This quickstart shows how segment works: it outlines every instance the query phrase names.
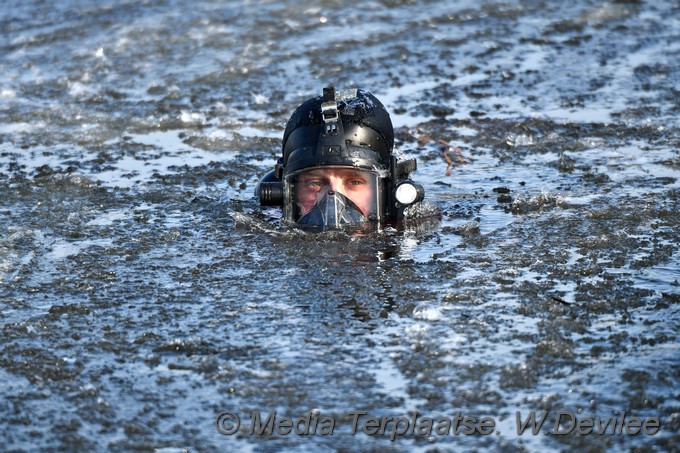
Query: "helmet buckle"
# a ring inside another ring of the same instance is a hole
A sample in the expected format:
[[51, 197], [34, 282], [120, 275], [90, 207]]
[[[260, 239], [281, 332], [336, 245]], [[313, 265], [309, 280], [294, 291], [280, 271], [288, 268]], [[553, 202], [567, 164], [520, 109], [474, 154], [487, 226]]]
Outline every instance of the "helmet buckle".
[[334, 100], [322, 103], [321, 110], [322, 116], [324, 123], [334, 123], [338, 121], [338, 117], [337, 104]]
[[[332, 123], [337, 123], [338, 119], [338, 112], [335, 91], [334, 87], [328, 87], [323, 89], [323, 102], [321, 105], [321, 111], [323, 120], [325, 124]], [[326, 130], [328, 131], [328, 127]]]

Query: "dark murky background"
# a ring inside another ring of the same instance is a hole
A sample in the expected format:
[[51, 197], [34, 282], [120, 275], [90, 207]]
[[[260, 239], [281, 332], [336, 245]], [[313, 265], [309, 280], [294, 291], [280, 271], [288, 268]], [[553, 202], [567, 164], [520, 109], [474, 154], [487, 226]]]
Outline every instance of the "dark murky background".
[[[0, 438], [4, 450], [53, 451], [455, 451], [489, 448], [504, 451], [677, 451], [680, 428], [679, 258], [680, 222], [680, 7], [677, 1], [376, 1], [372, 2], [298, 1], [8, 1], [0, 6]], [[418, 224], [361, 238], [293, 233], [277, 227], [275, 212], [259, 208], [252, 197], [253, 184], [275, 163], [285, 122], [295, 106], [330, 83], [339, 88], [364, 87], [378, 96], [393, 114], [401, 153], [419, 158], [417, 178], [444, 214], [439, 225]], [[217, 413], [232, 409], [246, 419], [253, 409], [297, 417], [312, 409], [339, 419], [354, 409], [378, 416], [407, 416], [410, 409], [432, 417], [456, 414], [494, 417], [498, 432], [488, 436], [408, 437], [392, 443], [384, 436], [350, 435], [345, 424], [332, 436], [222, 436], [213, 424]], [[618, 411], [662, 421], [656, 436], [516, 434], [515, 411], [565, 410], [603, 419]]]

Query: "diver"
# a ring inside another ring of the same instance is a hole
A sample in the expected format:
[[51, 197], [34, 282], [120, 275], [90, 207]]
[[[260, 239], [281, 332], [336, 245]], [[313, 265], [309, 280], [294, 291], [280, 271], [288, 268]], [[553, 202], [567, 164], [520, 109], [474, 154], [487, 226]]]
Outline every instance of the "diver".
[[371, 225], [382, 226], [403, 220], [408, 209], [424, 199], [424, 188], [409, 179], [409, 174], [416, 170], [416, 159], [398, 160], [394, 153], [394, 132], [390, 116], [378, 99], [369, 92], [359, 89], [338, 91], [331, 87], [323, 89], [323, 95], [307, 100], [296, 109], [287, 123], [283, 137], [282, 154], [274, 168], [262, 178], [254, 191], [262, 206], [282, 206], [284, 221], [326, 230], [348, 226], [366, 227]]

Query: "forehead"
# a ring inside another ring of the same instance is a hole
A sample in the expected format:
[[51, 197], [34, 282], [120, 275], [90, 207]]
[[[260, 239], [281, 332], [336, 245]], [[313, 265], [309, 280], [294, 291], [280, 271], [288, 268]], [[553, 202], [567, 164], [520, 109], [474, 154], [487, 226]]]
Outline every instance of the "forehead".
[[303, 172], [301, 176], [304, 177], [337, 177], [341, 178], [354, 177], [364, 177], [369, 173], [364, 171], [349, 168], [345, 169], [337, 169], [339, 168], [331, 169], [324, 169], [318, 168]]

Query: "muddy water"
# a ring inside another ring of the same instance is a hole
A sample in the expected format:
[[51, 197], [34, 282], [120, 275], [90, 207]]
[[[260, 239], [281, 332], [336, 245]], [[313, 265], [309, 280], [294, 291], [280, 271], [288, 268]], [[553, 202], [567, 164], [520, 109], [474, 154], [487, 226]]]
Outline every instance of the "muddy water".
[[[0, 231], [0, 442], [10, 451], [456, 451], [487, 449], [506, 451], [677, 451], [680, 423], [679, 263], [680, 11], [674, 1], [466, 1], [298, 2], [106, 1], [10, 2], [0, 5]], [[442, 209], [440, 222], [416, 222], [360, 238], [341, 233], [314, 235], [282, 229], [276, 210], [259, 208], [251, 194], [255, 183], [276, 159], [285, 122], [296, 105], [328, 85], [368, 88], [392, 111], [400, 153], [418, 158], [417, 180], [424, 185], [429, 202]], [[495, 423], [489, 434], [409, 433], [390, 440], [394, 422], [381, 433], [351, 432], [353, 411], [376, 417], [474, 417]], [[247, 431], [254, 410], [266, 417], [274, 409], [279, 417], [312, 416], [335, 421], [334, 435], [250, 435]], [[657, 433], [576, 434], [560, 411], [601, 423], [624, 416], [660, 422]], [[214, 419], [226, 410], [239, 415], [246, 430], [228, 436], [217, 431]], [[548, 412], [543, 428], [518, 434], [516, 414], [541, 416]]]

